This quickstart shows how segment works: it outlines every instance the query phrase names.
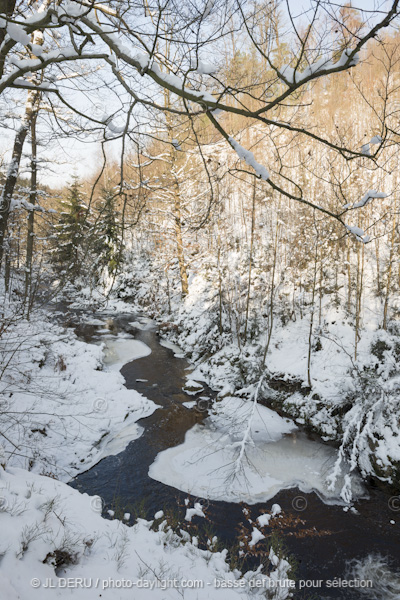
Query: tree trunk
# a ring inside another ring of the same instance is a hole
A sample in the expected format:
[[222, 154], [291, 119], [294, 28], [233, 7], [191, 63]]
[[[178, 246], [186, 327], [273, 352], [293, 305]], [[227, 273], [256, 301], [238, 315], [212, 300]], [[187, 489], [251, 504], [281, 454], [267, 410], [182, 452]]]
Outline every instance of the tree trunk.
[[30, 115], [27, 110], [25, 116], [23, 123], [17, 132], [15, 138], [11, 162], [8, 169], [6, 179], [0, 199], [0, 267], [1, 267], [4, 250], [5, 239], [10, 212], [10, 206], [18, 175], [20, 163], [22, 155], [23, 147], [28, 131], [30, 123]]
[[174, 203], [173, 210], [175, 235], [177, 251], [177, 255], [179, 267], [182, 293], [182, 297], [185, 297], [188, 293], [188, 279], [185, 261], [183, 246], [182, 226], [181, 205], [179, 189], [179, 184], [176, 180], [175, 186]]
[[375, 239], [376, 260], [377, 277], [376, 281], [377, 285], [377, 293], [379, 297], [381, 294], [381, 284], [380, 263], [380, 251], [379, 238]]
[[382, 327], [385, 331], [387, 329], [388, 311], [392, 280], [392, 272], [393, 262], [395, 243], [396, 221], [396, 211], [393, 216], [392, 228], [390, 244], [389, 262], [387, 274], [385, 296], [383, 314], [383, 322]]
[[[17, 181], [24, 143], [33, 119], [38, 112], [41, 98], [41, 92], [33, 90], [28, 92], [27, 99], [25, 106], [25, 114], [21, 126], [17, 132], [15, 137], [13, 151], [5, 182], [0, 199], [0, 269], [2, 262], [5, 239], [10, 211], [10, 206], [15, 187]], [[42, 31], [38, 30], [32, 34], [32, 43], [36, 45], [43, 45], [44, 39]], [[11, 15], [15, 3], [11, 0], [0, 0], [0, 7], [3, 6], [6, 10], [11, 10]], [[48, 7], [50, 0], [44, 0], [38, 11], [39, 13]], [[37, 74], [32, 77], [32, 83], [40, 83], [40, 78], [43, 77], [43, 72], [41, 75]]]
[[272, 272], [271, 291], [270, 295], [269, 318], [269, 325], [267, 342], [265, 346], [263, 357], [262, 365], [265, 366], [266, 359], [271, 340], [273, 327], [274, 298], [275, 288], [275, 277], [277, 257], [278, 234], [279, 226], [278, 217], [277, 215], [276, 224], [275, 239], [274, 244], [273, 267]]
[[347, 308], [349, 316], [351, 313], [351, 296], [352, 298], [351, 289], [352, 285], [351, 278], [351, 258], [350, 243], [348, 239], [347, 244], [348, 244], [347, 249], [347, 262], [348, 288]]
[[255, 221], [255, 211], [256, 189], [256, 183], [254, 179], [253, 186], [252, 204], [251, 227], [250, 247], [249, 258], [248, 281], [247, 297], [246, 306], [245, 322], [244, 339], [244, 343], [246, 343], [247, 337], [249, 314], [250, 304], [251, 282], [252, 269], [253, 257], [254, 235]]
[[[308, 348], [307, 371], [308, 384], [310, 388], [312, 388], [311, 371], [312, 344], [313, 330], [314, 323], [315, 305], [316, 285], [317, 281], [318, 263], [318, 245], [319, 237], [317, 233], [315, 244], [314, 267], [313, 276], [312, 293], [311, 308], [310, 323], [308, 341]], [[322, 270], [322, 264], [321, 267]]]
[[[28, 216], [26, 250], [25, 277], [25, 292], [24, 296], [25, 304], [28, 308], [28, 318], [29, 316], [31, 301], [32, 266], [32, 264], [34, 241], [34, 219], [35, 211], [31, 209]], [[37, 150], [36, 127], [37, 114], [32, 118], [31, 129], [31, 174], [30, 203], [33, 207], [37, 201]]]
[[[0, 14], [5, 16], [9, 18], [13, 15], [15, 8], [16, 0], [0, 0]], [[6, 55], [6, 51], [0, 53], [0, 77], [2, 77], [4, 73], [4, 67]], [[6, 28], [0, 28], [0, 47], [3, 43], [7, 32]]]
[[356, 299], [355, 306], [356, 310], [355, 323], [355, 347], [354, 360], [357, 360], [358, 344], [360, 337], [359, 333], [361, 320], [361, 308], [363, 288], [364, 261], [365, 251], [365, 246], [362, 244], [361, 255], [360, 259], [360, 249], [358, 245], [357, 250], [357, 272], [356, 295]]

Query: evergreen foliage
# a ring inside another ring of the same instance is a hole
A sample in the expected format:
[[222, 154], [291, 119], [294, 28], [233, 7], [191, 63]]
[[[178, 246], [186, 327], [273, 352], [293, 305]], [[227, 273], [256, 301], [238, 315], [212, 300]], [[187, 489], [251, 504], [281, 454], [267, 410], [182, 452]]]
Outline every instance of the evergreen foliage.
[[58, 275], [62, 276], [69, 280], [73, 280], [81, 274], [83, 265], [85, 240], [89, 228], [89, 224], [87, 220], [87, 206], [84, 201], [84, 195], [82, 191], [82, 186], [78, 178], [74, 176], [67, 190], [67, 194], [65, 199], [61, 201], [62, 207], [59, 221], [55, 226], [55, 230], [53, 238], [52, 263]]

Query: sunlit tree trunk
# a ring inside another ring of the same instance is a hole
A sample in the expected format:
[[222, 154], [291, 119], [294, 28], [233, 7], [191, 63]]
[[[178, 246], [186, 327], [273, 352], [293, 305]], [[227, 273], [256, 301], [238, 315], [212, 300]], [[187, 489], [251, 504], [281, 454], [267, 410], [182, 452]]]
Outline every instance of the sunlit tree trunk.
[[268, 352], [271, 340], [274, 320], [274, 305], [275, 283], [275, 278], [277, 258], [278, 237], [279, 225], [278, 218], [277, 214], [274, 244], [273, 260], [273, 264], [271, 282], [270, 300], [269, 302], [268, 335], [266, 344], [264, 350], [263, 359], [262, 364], [265, 365], [266, 359]]
[[377, 293], [380, 297], [381, 293], [381, 283], [380, 262], [380, 251], [379, 238], [375, 238], [375, 246], [376, 266], [377, 277], [376, 279], [377, 289]]
[[[32, 207], [28, 215], [27, 229], [26, 252], [25, 275], [25, 291], [24, 296], [25, 304], [28, 308], [27, 312], [29, 317], [31, 302], [32, 266], [34, 242], [34, 218], [35, 212]], [[32, 206], [35, 206], [37, 199], [37, 150], [36, 125], [37, 115], [34, 115], [31, 124], [31, 181], [29, 201]]]
[[252, 274], [253, 254], [254, 240], [255, 218], [256, 191], [256, 184], [254, 180], [253, 185], [252, 203], [251, 222], [251, 230], [250, 241], [249, 260], [248, 277], [247, 294], [246, 307], [245, 320], [244, 339], [244, 343], [246, 343], [247, 338], [249, 315], [250, 304], [251, 288], [251, 278]]
[[314, 266], [313, 271], [312, 289], [311, 306], [310, 322], [308, 340], [308, 347], [307, 370], [307, 378], [309, 387], [312, 388], [311, 369], [312, 348], [313, 332], [314, 323], [315, 305], [316, 289], [317, 285], [318, 263], [318, 247], [319, 237], [317, 232], [315, 240]]
[[352, 285], [351, 276], [351, 245], [349, 240], [347, 243], [347, 269], [348, 285], [347, 306], [348, 313], [350, 316], [351, 312]]
[[357, 246], [357, 271], [356, 284], [355, 319], [355, 344], [354, 359], [357, 360], [358, 344], [360, 337], [361, 313], [362, 302], [364, 269], [365, 247], [363, 243], [360, 251], [360, 245]]
[[182, 227], [181, 198], [180, 200], [179, 182], [176, 179], [175, 183], [174, 204], [173, 208], [174, 224], [175, 237], [180, 276], [181, 283], [182, 297], [185, 297], [188, 293], [189, 289], [188, 284], [188, 279], [185, 261], [183, 242]]
[[386, 286], [384, 303], [383, 314], [383, 322], [382, 326], [385, 331], [387, 329], [388, 315], [388, 310], [391, 291], [392, 281], [392, 273], [394, 258], [395, 244], [396, 222], [396, 210], [393, 215], [392, 228], [390, 242], [389, 260], [388, 265], [386, 281]]

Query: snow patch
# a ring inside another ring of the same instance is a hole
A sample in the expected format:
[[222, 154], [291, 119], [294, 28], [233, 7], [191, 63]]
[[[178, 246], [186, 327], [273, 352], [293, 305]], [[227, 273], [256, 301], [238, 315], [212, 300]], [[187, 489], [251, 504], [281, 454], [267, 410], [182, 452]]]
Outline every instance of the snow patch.
[[122, 366], [127, 363], [147, 356], [151, 353], [151, 349], [145, 344], [139, 340], [118, 338], [105, 342], [104, 357], [104, 363], [110, 370], [119, 371]]
[[[251, 442], [246, 449], [246, 457], [242, 471], [235, 475], [233, 469], [249, 413], [249, 403], [230, 398], [223, 401], [224, 409], [216, 405], [219, 415], [212, 415], [200, 425], [196, 425], [187, 432], [184, 443], [161, 452], [149, 469], [149, 477], [191, 494], [216, 500], [253, 503], [269, 501], [282, 489], [297, 487], [305, 493], [315, 491], [327, 504], [343, 504], [340, 494], [343, 484], [343, 476], [339, 477], [333, 490], [328, 488], [327, 479], [335, 464], [337, 454], [334, 449], [310, 440], [300, 432], [296, 431], [296, 426], [265, 407], [257, 406], [257, 417], [251, 422]], [[353, 498], [362, 495], [362, 485], [355, 476], [353, 482]], [[291, 436], [284, 435], [294, 431]]]

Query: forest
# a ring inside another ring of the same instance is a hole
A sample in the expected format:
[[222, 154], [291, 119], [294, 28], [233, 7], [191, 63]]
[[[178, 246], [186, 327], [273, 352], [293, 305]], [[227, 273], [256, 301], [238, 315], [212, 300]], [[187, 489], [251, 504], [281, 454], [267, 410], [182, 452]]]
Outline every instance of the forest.
[[73, 592], [78, 598], [228, 600], [258, 596], [272, 600], [400, 599], [400, 93], [400, 0], [180, 0], [0, 0], [0, 584], [7, 600], [68, 597]]

